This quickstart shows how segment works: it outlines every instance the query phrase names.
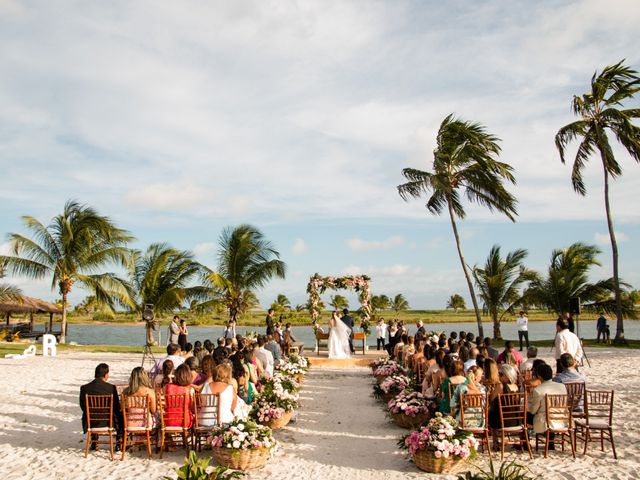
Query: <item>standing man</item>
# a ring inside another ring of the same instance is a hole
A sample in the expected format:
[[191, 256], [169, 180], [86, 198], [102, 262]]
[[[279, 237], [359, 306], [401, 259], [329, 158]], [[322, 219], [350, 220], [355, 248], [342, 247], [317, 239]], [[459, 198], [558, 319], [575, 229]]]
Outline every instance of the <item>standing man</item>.
[[[79, 400], [82, 413], [82, 420], [83, 432], [86, 433], [88, 429], [86, 405], [86, 395], [108, 395], [112, 396], [112, 423], [118, 437], [121, 437], [124, 428], [124, 424], [117, 390], [115, 385], [108, 383], [109, 375], [109, 366], [104, 363], [100, 363], [95, 369], [94, 380], [87, 384], [81, 386]], [[102, 424], [98, 422], [92, 422], [92, 427], [108, 427], [108, 421], [104, 420]], [[92, 451], [96, 449], [96, 444], [92, 438], [91, 447]]]
[[378, 350], [385, 347], [385, 341], [387, 326], [384, 322], [384, 318], [380, 318], [377, 323], [376, 326], [377, 349]]
[[556, 324], [556, 328], [557, 332], [555, 340], [555, 354], [557, 373], [561, 373], [564, 369], [561, 360], [562, 355], [568, 353], [578, 363], [582, 360], [583, 352], [580, 340], [575, 334], [569, 331], [569, 327], [567, 323], [564, 319], [559, 319]]
[[178, 315], [175, 315], [172, 320], [169, 326], [168, 331], [168, 339], [167, 344], [178, 344], [178, 341], [180, 332], [180, 328], [178, 324], [179, 320], [180, 320]]
[[597, 321], [597, 343], [600, 343], [600, 336], [602, 336], [603, 343], [609, 343], [609, 339], [607, 333], [607, 320], [602, 311], [600, 315]]
[[236, 337], [235, 324], [234, 320], [229, 320], [227, 326], [224, 331], [224, 335], [225, 339], [232, 339]]
[[519, 316], [516, 322], [518, 330], [519, 346], [519, 351], [523, 351], [523, 337], [526, 342], [526, 347], [529, 348], [528, 327], [528, 319], [525, 315], [525, 311], [520, 311]]
[[349, 315], [349, 311], [346, 307], [343, 310], [343, 315], [341, 318], [342, 322], [351, 330], [349, 337], [349, 345], [351, 354], [356, 354], [353, 346], [353, 336], [354, 322], [353, 318]]
[[419, 336], [417, 335], [424, 337], [426, 336], [426, 333], [423, 322], [422, 320], [418, 320], [416, 324], [417, 326], [416, 336]]
[[273, 335], [274, 331], [274, 318], [273, 320], [274, 313], [274, 309], [270, 308], [269, 309], [266, 318], [266, 335]]

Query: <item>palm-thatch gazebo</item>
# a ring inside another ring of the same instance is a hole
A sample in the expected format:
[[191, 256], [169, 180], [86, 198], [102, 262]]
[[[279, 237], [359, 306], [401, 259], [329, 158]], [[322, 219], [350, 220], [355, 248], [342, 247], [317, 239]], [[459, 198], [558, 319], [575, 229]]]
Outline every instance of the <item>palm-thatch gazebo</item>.
[[[54, 314], [62, 314], [62, 309], [55, 305], [39, 299], [23, 296], [21, 301], [8, 301], [0, 303], [0, 313], [6, 317], [6, 328], [11, 330], [10, 321], [11, 314], [18, 314], [29, 313], [30, 322], [28, 330], [21, 329], [21, 337], [37, 337], [45, 333], [53, 333], [53, 318]], [[48, 330], [36, 332], [34, 330], [34, 314], [45, 314], [49, 313], [49, 323]]]

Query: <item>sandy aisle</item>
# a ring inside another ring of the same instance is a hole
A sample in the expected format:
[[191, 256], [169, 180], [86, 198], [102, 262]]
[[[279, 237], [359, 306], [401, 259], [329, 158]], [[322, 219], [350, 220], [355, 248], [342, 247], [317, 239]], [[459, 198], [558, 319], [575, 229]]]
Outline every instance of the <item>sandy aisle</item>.
[[[119, 354], [63, 354], [55, 359], [39, 357], [27, 360], [0, 359], [3, 384], [0, 394], [0, 474], [3, 479], [51, 479], [80, 478], [125, 479], [129, 478], [160, 479], [184, 460], [181, 452], [168, 453], [162, 461], [155, 457], [149, 461], [137, 450], [123, 461], [110, 461], [106, 452], [92, 453], [85, 461], [83, 452], [84, 438], [81, 432], [78, 398], [79, 386], [91, 379], [96, 364], [104, 360], [110, 365], [114, 384], [124, 382], [132, 368], [139, 364], [139, 357]], [[275, 433], [283, 448], [265, 469], [250, 474], [251, 479], [366, 479], [429, 478], [420, 472], [396, 450], [396, 440], [403, 431], [388, 421], [380, 404], [371, 397], [372, 378], [365, 368], [337, 369], [313, 368], [306, 379], [297, 423]], [[547, 479], [639, 479], [640, 455], [640, 385], [637, 374], [640, 351], [615, 351], [592, 352], [593, 368], [585, 368], [591, 388], [614, 388], [616, 392], [614, 431], [619, 460], [615, 462], [610, 452], [602, 453], [594, 448], [574, 461], [569, 454], [551, 453], [548, 460], [534, 453], [534, 462], [528, 462], [528, 456], [511, 454]]]

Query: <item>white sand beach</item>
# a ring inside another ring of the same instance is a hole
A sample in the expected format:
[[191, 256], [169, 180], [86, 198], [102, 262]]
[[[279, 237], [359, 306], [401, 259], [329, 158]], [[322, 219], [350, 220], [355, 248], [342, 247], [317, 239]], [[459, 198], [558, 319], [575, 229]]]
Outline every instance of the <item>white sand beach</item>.
[[[183, 462], [183, 451], [168, 453], [162, 461], [156, 456], [149, 461], [141, 451], [128, 452], [125, 461], [110, 461], [106, 451], [92, 452], [86, 460], [83, 451], [85, 438], [81, 430], [78, 396], [80, 385], [92, 379], [95, 365], [103, 360], [111, 366], [111, 382], [124, 383], [133, 367], [139, 365], [140, 357], [120, 354], [66, 353], [54, 358], [0, 359], [3, 387], [0, 394], [0, 474], [3, 479], [54, 479], [81, 478], [120, 479], [160, 479]], [[355, 367], [342, 369], [313, 367], [305, 380], [297, 422], [275, 433], [282, 448], [264, 469], [248, 474], [251, 479], [357, 479], [434, 478], [420, 471], [396, 449], [397, 438], [405, 431], [388, 422], [380, 403], [371, 397], [372, 378], [368, 369]], [[637, 432], [640, 427], [640, 385], [637, 381], [637, 366], [640, 361], [640, 351], [599, 350], [589, 352], [592, 366], [582, 369], [588, 375], [589, 388], [615, 389], [614, 433], [619, 460], [614, 460], [610, 450], [602, 453], [593, 444], [585, 457], [580, 453], [574, 462], [569, 452], [551, 452], [548, 460], [536, 453], [532, 462], [524, 454], [510, 454], [508, 458], [515, 457], [545, 479], [625, 479], [640, 478], [640, 441]], [[477, 463], [486, 465], [486, 457], [479, 455]]]

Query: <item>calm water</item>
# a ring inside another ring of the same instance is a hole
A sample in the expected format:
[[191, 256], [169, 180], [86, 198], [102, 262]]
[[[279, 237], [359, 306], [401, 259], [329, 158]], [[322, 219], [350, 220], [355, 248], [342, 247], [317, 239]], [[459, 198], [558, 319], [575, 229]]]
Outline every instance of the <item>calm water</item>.
[[[68, 341], [80, 344], [93, 345], [102, 344], [132, 346], [143, 345], [145, 341], [145, 330], [143, 326], [111, 325], [79, 325], [71, 324], [68, 328]], [[529, 324], [529, 339], [534, 340], [554, 339], [555, 331], [555, 321], [533, 322]], [[197, 340], [203, 341], [207, 339], [214, 341], [223, 334], [223, 326], [204, 327], [190, 326], [189, 331], [189, 341], [193, 343]], [[425, 325], [427, 331], [432, 330], [438, 332], [465, 331], [477, 334], [477, 328], [475, 323], [444, 323]], [[316, 344], [312, 327], [304, 327], [293, 327], [295, 338], [310, 347]], [[596, 321], [579, 321], [580, 336], [584, 338], [596, 338]], [[625, 337], [635, 339], [640, 338], [640, 321], [625, 321]], [[515, 323], [504, 323], [502, 327], [503, 338], [517, 340], [517, 331]], [[237, 333], [243, 334], [247, 331], [256, 331], [264, 334], [265, 327], [237, 327]], [[492, 325], [484, 322], [484, 332], [486, 336], [490, 336], [492, 332]], [[167, 327], [162, 327], [161, 332], [161, 344], [166, 344]], [[374, 332], [368, 338], [368, 344], [375, 346], [376, 341]], [[615, 334], [615, 322], [609, 322], [612, 336]], [[416, 329], [415, 325], [410, 325], [409, 331], [412, 335]]]

